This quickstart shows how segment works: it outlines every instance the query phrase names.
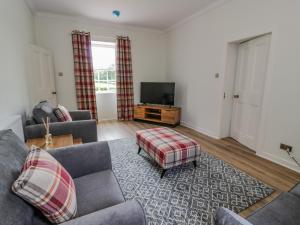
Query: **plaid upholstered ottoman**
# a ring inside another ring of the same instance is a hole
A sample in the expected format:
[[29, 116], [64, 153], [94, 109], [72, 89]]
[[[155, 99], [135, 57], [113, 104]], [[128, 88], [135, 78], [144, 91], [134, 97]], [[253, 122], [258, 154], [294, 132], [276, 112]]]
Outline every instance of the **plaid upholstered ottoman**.
[[161, 176], [161, 179], [168, 168], [180, 165], [184, 163], [193, 162], [196, 168], [196, 162], [200, 157], [200, 147], [198, 143], [194, 140], [183, 135], [169, 128], [163, 127], [158, 128], [142, 130], [136, 132], [137, 145], [139, 146], [138, 155], [142, 149], [152, 157], [163, 169]]

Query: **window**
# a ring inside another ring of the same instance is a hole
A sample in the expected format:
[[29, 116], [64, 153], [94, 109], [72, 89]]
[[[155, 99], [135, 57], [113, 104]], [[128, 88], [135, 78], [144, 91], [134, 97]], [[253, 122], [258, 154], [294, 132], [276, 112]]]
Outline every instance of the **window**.
[[108, 42], [104, 42], [92, 41], [93, 66], [94, 68], [95, 87], [97, 93], [115, 93], [116, 91], [116, 81], [115, 58], [115, 43]]

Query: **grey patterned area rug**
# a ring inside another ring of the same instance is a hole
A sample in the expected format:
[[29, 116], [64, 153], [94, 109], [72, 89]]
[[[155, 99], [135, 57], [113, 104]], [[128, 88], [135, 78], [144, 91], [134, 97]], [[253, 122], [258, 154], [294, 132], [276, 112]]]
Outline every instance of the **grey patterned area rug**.
[[192, 163], [170, 169], [166, 173], [162, 180], [160, 177], [162, 170], [147, 154], [142, 151], [140, 155], [137, 154], [138, 147], [135, 143], [135, 139], [131, 139], [122, 139], [109, 142], [112, 157], [113, 169], [118, 180], [126, 200], [135, 199], [139, 201], [143, 206], [147, 215], [148, 224], [155, 225], [181, 225], [186, 224], [190, 225], [194, 224], [209, 225], [213, 224], [213, 216], [216, 209], [221, 206], [231, 209], [237, 213], [245, 209], [271, 194], [273, 189], [245, 173], [217, 158], [202, 151], [201, 159], [197, 164], [197, 168], [194, 168]]

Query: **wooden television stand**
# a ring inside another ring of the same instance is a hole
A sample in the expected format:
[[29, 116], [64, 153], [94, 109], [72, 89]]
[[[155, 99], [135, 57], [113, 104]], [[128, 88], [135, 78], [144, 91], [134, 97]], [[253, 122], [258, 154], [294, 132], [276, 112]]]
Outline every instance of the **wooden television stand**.
[[134, 119], [139, 120], [147, 121], [165, 124], [173, 125], [175, 126], [180, 124], [181, 110], [182, 109], [178, 107], [159, 105], [150, 105], [144, 104], [142, 105], [135, 105], [134, 110]]

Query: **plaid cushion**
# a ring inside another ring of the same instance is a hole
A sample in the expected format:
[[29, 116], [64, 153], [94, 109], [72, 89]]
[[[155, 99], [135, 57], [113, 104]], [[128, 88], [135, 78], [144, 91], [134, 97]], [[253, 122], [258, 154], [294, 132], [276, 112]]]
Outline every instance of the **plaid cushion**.
[[185, 163], [197, 160], [199, 160], [200, 156], [200, 147], [198, 143], [194, 140], [183, 135], [169, 128], [162, 127], [158, 128], [142, 130], [136, 132], [137, 141], [137, 145], [145, 150], [159, 165], [165, 169]]
[[77, 211], [76, 193], [73, 180], [67, 171], [62, 167], [60, 163], [47, 152], [37, 148], [33, 148], [27, 157], [20, 176], [13, 184], [12, 189], [16, 194], [40, 210], [51, 222], [56, 224], [64, 222], [74, 217]]
[[62, 105], [58, 105], [58, 106], [54, 111], [54, 112], [56, 116], [60, 122], [65, 122], [70, 121], [68, 122], [72, 121], [72, 118], [70, 114], [67, 109], [63, 106]]

